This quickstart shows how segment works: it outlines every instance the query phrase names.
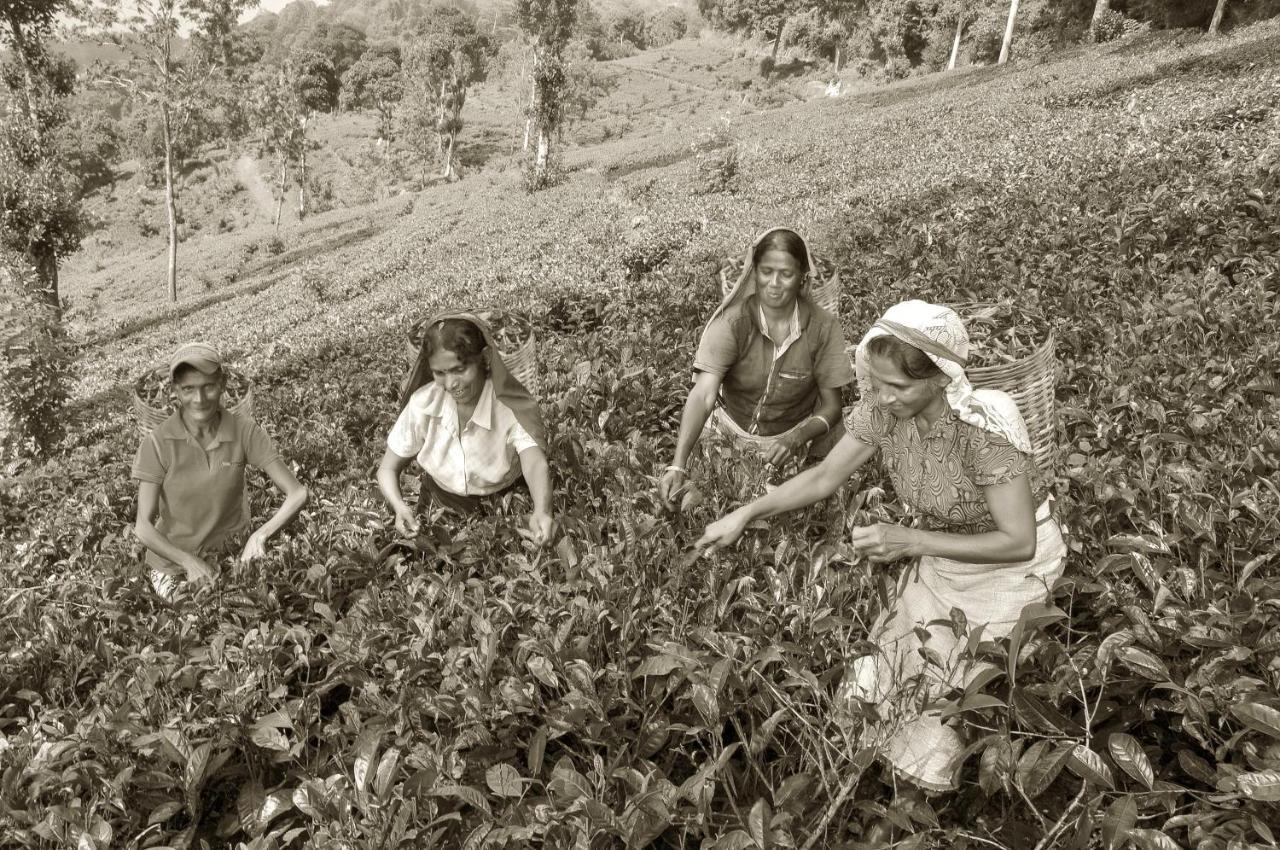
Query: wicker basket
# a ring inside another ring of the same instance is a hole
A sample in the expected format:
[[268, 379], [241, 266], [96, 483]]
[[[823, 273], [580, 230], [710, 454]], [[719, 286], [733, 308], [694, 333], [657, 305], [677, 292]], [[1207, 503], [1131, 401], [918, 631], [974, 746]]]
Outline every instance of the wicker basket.
[[[816, 269], [811, 271], [811, 276], [816, 276], [816, 281], [810, 282], [810, 295], [813, 301], [835, 317], [839, 315], [840, 282], [838, 270], [820, 258], [815, 258]], [[743, 261], [741, 257], [727, 259], [720, 269], [719, 273], [722, 293], [722, 297], [727, 297], [741, 275], [743, 268]]]
[[[1042, 342], [1026, 356], [1012, 362], [998, 365], [966, 368], [966, 374], [974, 388], [1000, 390], [1009, 394], [1015, 401], [1028, 429], [1036, 464], [1046, 476], [1052, 475], [1056, 461], [1056, 439], [1057, 421], [1055, 401], [1056, 362], [1054, 336], [1051, 330]], [[951, 304], [964, 321], [968, 312], [987, 305], [971, 303]]]
[[[535, 397], [539, 392], [540, 376], [537, 367], [537, 351], [536, 338], [530, 325], [529, 334], [519, 346], [510, 350], [499, 350], [499, 354], [510, 373]], [[417, 357], [422, 341], [424, 324], [429, 320], [421, 319], [411, 325], [408, 337], [407, 348], [411, 360]], [[488, 322], [491, 317], [504, 314], [515, 316], [520, 315], [507, 311], [486, 311], [475, 314]]]
[[[173, 408], [156, 408], [142, 399], [139, 390], [143, 383], [156, 374], [167, 375], [168, 367], [162, 366], [143, 373], [134, 383], [131, 395], [138, 431], [143, 436], [147, 435], [172, 415]], [[251, 384], [241, 372], [232, 373], [245, 384], [246, 390], [243, 398], [233, 406], [225, 409], [238, 416], [252, 416], [253, 389]]]

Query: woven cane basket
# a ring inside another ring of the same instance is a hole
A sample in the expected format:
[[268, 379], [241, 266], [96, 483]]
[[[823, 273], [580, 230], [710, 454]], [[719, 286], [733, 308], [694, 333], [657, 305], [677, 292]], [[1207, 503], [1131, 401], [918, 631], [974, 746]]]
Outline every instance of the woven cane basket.
[[[167, 381], [168, 366], [161, 366], [143, 373], [134, 383], [132, 391], [132, 404], [139, 433], [144, 436], [149, 433], [166, 420], [173, 413], [174, 407], [158, 408], [143, 400], [140, 392], [146, 384], [160, 377]], [[251, 382], [241, 373], [227, 370], [247, 388], [243, 396], [235, 405], [223, 408], [239, 416], [252, 416], [253, 392]]]
[[[1056, 362], [1054, 336], [1051, 330], [1042, 341], [1026, 356], [1011, 362], [988, 366], [967, 367], [965, 371], [972, 385], [976, 388], [1000, 390], [1009, 394], [1015, 401], [1028, 429], [1036, 465], [1046, 475], [1052, 475], [1056, 461], [1057, 450], [1056, 441], [1057, 419], [1055, 403]], [[951, 305], [968, 326], [967, 314], [986, 305], [974, 303], [959, 303]]]
[[[814, 257], [816, 269], [810, 271], [810, 296], [815, 303], [834, 316], [839, 316], [840, 279], [838, 271], [829, 263], [819, 257]], [[742, 257], [727, 259], [721, 266], [719, 273], [722, 293], [722, 297], [726, 297], [742, 274], [743, 262]]]
[[[527, 320], [519, 314], [512, 311], [494, 311], [476, 312], [478, 317], [493, 325], [508, 317], [522, 321], [530, 329], [525, 339], [517, 347], [506, 349], [499, 349], [498, 353], [509, 372], [535, 397], [539, 392], [540, 378], [537, 366], [537, 353], [536, 338]], [[411, 359], [416, 358], [423, 339], [424, 328], [428, 320], [424, 318], [413, 323], [410, 328], [407, 349]]]

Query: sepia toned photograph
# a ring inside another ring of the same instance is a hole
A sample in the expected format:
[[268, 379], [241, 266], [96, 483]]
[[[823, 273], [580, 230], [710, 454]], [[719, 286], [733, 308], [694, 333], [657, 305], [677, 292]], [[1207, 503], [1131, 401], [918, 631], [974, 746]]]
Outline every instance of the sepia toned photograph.
[[1265, 850], [1280, 842], [1280, 0], [0, 0], [0, 850]]

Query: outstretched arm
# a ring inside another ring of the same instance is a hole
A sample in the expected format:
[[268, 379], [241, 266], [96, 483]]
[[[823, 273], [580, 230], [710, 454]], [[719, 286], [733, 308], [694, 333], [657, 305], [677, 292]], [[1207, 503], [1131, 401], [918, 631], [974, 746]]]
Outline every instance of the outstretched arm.
[[251, 534], [241, 555], [241, 561], [247, 562], [264, 555], [266, 541], [296, 516], [308, 500], [309, 490], [299, 482], [291, 470], [282, 459], [278, 458], [266, 466], [264, 470], [276, 485], [285, 495], [284, 501], [271, 518]]
[[214, 571], [204, 560], [177, 547], [165, 535], [155, 528], [154, 520], [159, 507], [160, 484], [148, 481], [140, 481], [134, 530], [136, 535], [146, 548], [163, 558], [185, 569], [189, 581], [214, 578]]
[[828, 497], [845, 481], [875, 455], [877, 449], [846, 434], [820, 464], [798, 474], [771, 492], [740, 508], [708, 526], [696, 545], [701, 548], [712, 549], [733, 544], [737, 540], [750, 522], [807, 506]]
[[376, 480], [384, 499], [394, 512], [397, 532], [409, 538], [417, 534], [419, 523], [412, 510], [404, 500], [400, 486], [400, 474], [411, 462], [413, 458], [402, 457], [388, 448], [384, 452], [376, 474]]
[[676, 468], [665, 470], [660, 479], [658, 489], [660, 499], [665, 503], [671, 503], [681, 484], [687, 479], [689, 462], [692, 452], [715, 405], [722, 379], [722, 375], [700, 371], [685, 403], [682, 413], [675, 454], [671, 466]]
[[520, 452], [519, 459], [523, 476], [530, 491], [533, 503], [533, 510], [528, 521], [535, 542], [540, 546], [550, 541], [553, 530], [553, 519], [551, 510], [552, 498], [552, 490], [549, 464], [543, 449], [535, 446]]

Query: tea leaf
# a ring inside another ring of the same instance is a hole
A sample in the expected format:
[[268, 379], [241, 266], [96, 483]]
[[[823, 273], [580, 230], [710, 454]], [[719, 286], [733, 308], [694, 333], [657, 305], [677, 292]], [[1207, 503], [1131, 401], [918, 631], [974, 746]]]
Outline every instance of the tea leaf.
[[431, 796], [442, 797], [452, 797], [466, 804], [479, 811], [487, 817], [491, 817], [492, 813], [488, 802], [482, 793], [473, 787], [456, 784], [447, 784], [438, 786], [430, 792]]
[[259, 819], [259, 815], [266, 797], [265, 791], [259, 783], [254, 780], [242, 786], [237, 796], [236, 805], [240, 827], [249, 834], [254, 836], [259, 835], [265, 826]]
[[517, 798], [523, 794], [523, 784], [517, 770], [509, 764], [502, 763], [491, 766], [486, 772], [486, 783], [492, 792], [502, 797]]
[[1072, 750], [1067, 765], [1075, 774], [1086, 781], [1110, 790], [1114, 788], [1114, 780], [1110, 769], [1099, 754], [1081, 744], [1076, 744]]
[[1039, 741], [1032, 745], [1020, 758], [1015, 774], [1015, 778], [1029, 797], [1035, 798], [1045, 791], [1059, 775], [1073, 751], [1073, 744], [1059, 744], [1055, 747], [1050, 741]]
[[1241, 774], [1236, 777], [1237, 786], [1244, 795], [1254, 800], [1270, 802], [1280, 801], [1280, 770], [1268, 770]]
[[1280, 738], [1280, 711], [1271, 707], [1257, 703], [1246, 702], [1235, 704], [1229, 707], [1229, 711], [1240, 721], [1251, 728], [1276, 738]]
[[1128, 837], [1143, 850], [1181, 850], [1178, 844], [1159, 830], [1134, 828], [1128, 831]]
[[770, 828], [772, 817], [772, 809], [764, 799], [759, 799], [753, 806], [748, 816], [748, 831], [758, 850], [768, 850], [772, 845], [771, 841]]
[[1113, 759], [1119, 767], [1132, 777], [1142, 783], [1146, 788], [1151, 789], [1154, 781], [1154, 772], [1149, 760], [1138, 741], [1130, 735], [1123, 733], [1113, 733], [1108, 738], [1108, 749]]
[[1103, 818], [1101, 828], [1104, 847], [1108, 850], [1114, 850], [1125, 843], [1128, 833], [1137, 823], [1138, 809], [1133, 796], [1127, 794], [1116, 799], [1108, 808]]
[[373, 790], [376, 797], [381, 801], [386, 802], [390, 797], [400, 760], [400, 752], [398, 748], [389, 747], [382, 756], [373, 780]]

